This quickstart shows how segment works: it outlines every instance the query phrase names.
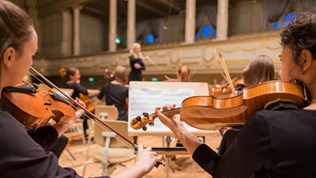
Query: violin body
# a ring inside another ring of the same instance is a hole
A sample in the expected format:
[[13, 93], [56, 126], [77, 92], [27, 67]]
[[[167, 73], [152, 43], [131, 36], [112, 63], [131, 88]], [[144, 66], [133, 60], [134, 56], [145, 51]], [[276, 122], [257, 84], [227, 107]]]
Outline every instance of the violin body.
[[[280, 101], [285, 101], [290, 102], [301, 108], [305, 106], [305, 97], [301, 86], [290, 82], [273, 81], [269, 81], [250, 87], [246, 87], [240, 95], [227, 98], [217, 98], [213, 96], [195, 96], [185, 99], [182, 103], [181, 109], [177, 109], [180, 114], [180, 120], [195, 128], [206, 130], [218, 129], [230, 126], [242, 125], [257, 111], [265, 108], [270, 103]], [[138, 129], [142, 128], [142, 124], [153, 124], [153, 119], [157, 116], [154, 114], [149, 115], [144, 113], [145, 117], [132, 119], [131, 126], [133, 128]], [[176, 112], [169, 113], [162, 111], [165, 115], [170, 116]]]
[[[19, 121], [27, 128], [37, 128], [48, 124], [49, 120], [52, 119], [56, 122], [68, 123], [68, 119], [75, 116], [75, 112], [73, 108], [67, 103], [57, 99], [57, 94], [42, 84], [37, 85], [33, 84], [28, 84], [22, 86], [10, 87], [4, 88], [2, 94], [2, 103], [5, 109], [9, 112]], [[25, 87], [27, 88], [24, 91], [19, 88], [21, 87]], [[32, 88], [31, 91], [26, 87]]]
[[81, 93], [80, 92], [79, 99], [81, 100], [85, 103], [86, 107], [86, 109], [90, 111], [91, 112], [93, 112], [95, 109], [95, 105], [93, 104], [92, 103], [89, 97], [88, 96]]
[[213, 85], [209, 85], [209, 91], [210, 95], [215, 97], [218, 98], [226, 98], [230, 96], [231, 96], [232, 92], [231, 88], [227, 86], [224, 86], [217, 84]]
[[284, 100], [292, 102], [300, 108], [305, 106], [305, 98], [303, 94], [301, 86], [289, 82], [273, 81], [269, 81], [250, 87], [245, 88], [241, 94], [236, 96], [225, 99], [218, 99], [214, 97], [209, 97], [209, 101], [210, 105], [206, 106], [195, 105], [191, 105], [191, 100], [195, 97], [186, 99], [182, 103], [182, 108], [186, 108], [180, 111], [181, 119], [184, 122], [193, 127], [206, 130], [212, 129], [216, 129], [225, 127], [229, 126], [242, 125], [246, 122], [249, 117], [259, 110], [264, 109], [267, 104], [280, 100]]

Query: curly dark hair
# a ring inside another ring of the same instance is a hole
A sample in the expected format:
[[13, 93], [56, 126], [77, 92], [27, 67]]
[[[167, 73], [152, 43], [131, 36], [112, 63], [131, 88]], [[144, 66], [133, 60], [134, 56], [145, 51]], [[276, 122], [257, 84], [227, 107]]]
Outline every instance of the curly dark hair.
[[280, 34], [281, 38], [281, 45], [285, 46], [289, 46], [293, 50], [293, 54], [294, 60], [297, 64], [300, 53], [303, 49], [307, 49], [311, 52], [314, 59], [316, 59], [316, 14], [313, 12], [304, 12], [300, 14], [287, 26], [285, 28]]

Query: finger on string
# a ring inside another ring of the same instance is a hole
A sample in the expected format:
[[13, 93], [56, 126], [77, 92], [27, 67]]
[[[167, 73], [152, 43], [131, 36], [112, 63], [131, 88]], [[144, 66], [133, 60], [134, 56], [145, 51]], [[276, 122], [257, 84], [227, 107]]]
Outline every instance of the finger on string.
[[141, 144], [139, 144], [137, 148], [138, 152], [145, 150], [144, 149], [143, 145]]
[[153, 149], [150, 147], [146, 147], [145, 150], [150, 151]]
[[170, 107], [168, 105], [164, 105], [162, 108], [162, 110], [169, 110]]

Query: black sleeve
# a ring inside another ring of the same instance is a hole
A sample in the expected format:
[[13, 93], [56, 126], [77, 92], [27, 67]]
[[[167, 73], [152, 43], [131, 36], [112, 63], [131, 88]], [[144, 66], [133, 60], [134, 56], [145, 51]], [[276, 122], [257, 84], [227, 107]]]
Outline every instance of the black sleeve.
[[141, 70], [145, 70], [145, 65], [142, 60], [139, 60], [139, 64], [141, 65]]
[[97, 96], [98, 99], [101, 100], [106, 96], [106, 92], [107, 88], [108, 85], [104, 85], [100, 90], [100, 92]]
[[192, 156], [193, 156], [193, 158], [199, 165], [202, 168], [210, 174], [213, 175], [214, 172], [216, 168], [217, 162], [219, 161], [220, 157], [216, 152], [206, 145], [205, 144], [201, 144], [195, 151]]
[[80, 93], [85, 94], [83, 95], [88, 95], [88, 90], [86, 88], [79, 84], [76, 85], [76, 90]]
[[50, 126], [44, 126], [37, 129], [36, 130], [32, 129], [27, 130], [28, 134], [33, 138], [33, 140], [43, 147], [46, 150], [57, 141], [58, 137], [58, 133], [54, 127]]
[[133, 70], [134, 68], [135, 70], [134, 65], [136, 61], [133, 55], [130, 55], [129, 58], [130, 62], [130, 66]]
[[6, 112], [0, 112], [0, 127], [1, 125], [0, 133], [1, 137], [0, 138], [1, 150], [0, 155], [1, 159], [0, 164], [1, 177], [19, 178], [24, 177], [40, 177], [51, 178], [55, 177], [64, 178], [81, 178], [74, 170], [70, 168], [63, 168], [58, 165], [58, 160], [56, 156], [51, 152], [47, 152], [29, 136], [25, 129], [25, 127], [10, 115]]
[[211, 174], [214, 178], [223, 177], [227, 178], [240, 177], [249, 177], [262, 168], [268, 165], [271, 154], [271, 141], [269, 128], [267, 123], [265, 120], [263, 115], [256, 113], [253, 117], [249, 119], [245, 126], [243, 126], [234, 142], [221, 157], [214, 151], [206, 145], [202, 145], [196, 149], [193, 155], [193, 159], [206, 171]]

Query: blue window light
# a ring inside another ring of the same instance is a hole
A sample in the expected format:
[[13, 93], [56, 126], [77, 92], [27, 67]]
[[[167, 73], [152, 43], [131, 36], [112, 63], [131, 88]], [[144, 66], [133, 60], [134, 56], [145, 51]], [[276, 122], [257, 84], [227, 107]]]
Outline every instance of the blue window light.
[[202, 38], [210, 38], [211, 37], [211, 33], [212, 29], [211, 25], [206, 25], [202, 26]]
[[196, 40], [199, 39], [200, 35], [198, 31], [195, 35], [195, 38]]
[[273, 29], [277, 30], [278, 29], [280, 28], [280, 19], [276, 21], [273, 25]]
[[214, 28], [213, 31], [213, 36], [217, 36], [217, 29]]
[[288, 13], [284, 15], [284, 26], [287, 26], [297, 15], [297, 13], [293, 12], [292, 13]]
[[147, 34], [146, 38], [146, 42], [149, 44], [155, 43], [154, 42], [154, 38], [153, 34]]

